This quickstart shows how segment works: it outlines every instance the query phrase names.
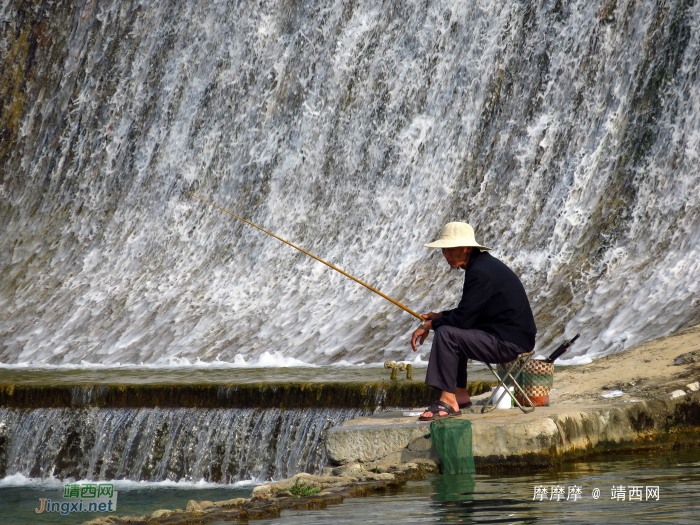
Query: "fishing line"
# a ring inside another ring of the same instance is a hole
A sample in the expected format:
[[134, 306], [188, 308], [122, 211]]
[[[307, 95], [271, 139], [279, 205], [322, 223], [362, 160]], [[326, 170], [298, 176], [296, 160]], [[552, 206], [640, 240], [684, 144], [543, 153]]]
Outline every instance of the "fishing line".
[[182, 190], [182, 193], [193, 197], [233, 216], [294, 248], [322, 263], [360, 284], [418, 318], [423, 322], [425, 319], [419, 314], [367, 284], [333, 265], [314, 255], [278, 236], [235, 214], [211, 202], [185, 190]]

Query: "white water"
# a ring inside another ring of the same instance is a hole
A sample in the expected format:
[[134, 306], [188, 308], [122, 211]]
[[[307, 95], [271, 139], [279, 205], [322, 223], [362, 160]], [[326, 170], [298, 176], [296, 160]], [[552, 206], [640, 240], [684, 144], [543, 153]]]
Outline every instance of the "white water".
[[327, 462], [323, 439], [327, 429], [363, 413], [362, 409], [158, 409], [50, 409], [16, 410], [0, 408], [0, 487], [52, 483], [58, 480], [121, 480], [126, 488], [141, 482], [170, 482], [174, 488], [210, 488], [216, 484], [231, 484], [248, 480], [260, 481], [285, 478], [300, 472], [318, 473]]
[[29, 12], [8, 0], [0, 2], [1, 54], [20, 69], [1, 66], [13, 89], [3, 110], [0, 173], [0, 359], [7, 365], [168, 365], [172, 363], [256, 363], [269, 354], [297, 364], [374, 363], [411, 356], [407, 342], [417, 320], [362, 287], [229, 216], [155, 180], [189, 188], [343, 268], [419, 312], [449, 308], [458, 301], [462, 276], [421, 245], [434, 238], [444, 221], [465, 220], [475, 226], [477, 237], [521, 276], [537, 316], [539, 351], [550, 349], [565, 335], [583, 334], [570, 354], [580, 362], [695, 324], [700, 320], [700, 91], [698, 81], [700, 3], [619, 0], [608, 14], [608, 1], [516, 2], [497, 0], [410, 2], [315, 2], [119, 1], [58, 3]]
[[[229, 484], [216, 483], [208, 482], [203, 479], [195, 482], [166, 480], [157, 482], [147, 481], [115, 480], [111, 480], [116, 490], [121, 491], [136, 490], [169, 488], [174, 489], [194, 489], [233, 488], [253, 486], [260, 483], [253, 480], [244, 480]], [[0, 488], [17, 487], [25, 487], [35, 489], [60, 489], [67, 483], [92, 483], [96, 480], [75, 480], [71, 478], [63, 479], [59, 479], [52, 476], [45, 478], [31, 478], [18, 473], [0, 479]]]
[[[205, 369], [215, 370], [228, 369], [255, 369], [262, 368], [266, 369], [287, 368], [319, 368], [319, 365], [284, 356], [276, 352], [272, 354], [264, 352], [255, 360], [246, 361], [241, 355], [236, 355], [233, 362], [229, 362], [218, 360], [208, 362], [198, 359], [192, 363], [186, 358], [173, 358], [163, 364], [152, 364], [142, 363], [138, 364], [120, 363], [106, 364], [83, 361], [76, 363], [49, 364], [41, 363], [24, 363], [8, 364], [0, 363], [0, 370], [33, 371], [101, 370], [155, 370], [159, 371]], [[370, 368], [384, 368], [384, 362], [366, 363], [352, 363], [343, 359], [327, 366], [332, 367], [355, 369]], [[409, 356], [403, 362], [410, 363], [414, 366], [427, 366], [429, 361], [422, 359], [426, 350], [420, 349], [424, 351]], [[479, 363], [472, 365], [478, 367]]]

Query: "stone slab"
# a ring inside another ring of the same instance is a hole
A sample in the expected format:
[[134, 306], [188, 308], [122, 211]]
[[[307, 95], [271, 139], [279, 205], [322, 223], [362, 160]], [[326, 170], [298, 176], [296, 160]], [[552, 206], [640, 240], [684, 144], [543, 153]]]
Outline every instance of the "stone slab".
[[[340, 464], [359, 462], [367, 463], [385, 457], [394, 452], [400, 451], [405, 448], [415, 439], [429, 434], [429, 423], [406, 422], [402, 423], [390, 422], [384, 425], [378, 417], [370, 424], [342, 425], [329, 429], [325, 439], [326, 449], [329, 459], [334, 462]], [[370, 418], [356, 418], [362, 422]]]
[[[633, 402], [612, 402], [597, 404], [574, 404], [549, 407], [538, 407], [533, 413], [525, 414], [518, 409], [502, 410], [486, 414], [476, 413], [465, 414], [460, 418], [472, 420], [473, 452], [477, 468], [485, 469], [507, 467], [544, 467], [558, 463], [566, 458], [624, 448], [637, 448], [663, 445], [687, 438], [697, 441], [700, 437], [700, 393], [688, 387], [681, 395], [665, 395], [657, 399]], [[355, 418], [329, 430], [326, 439], [327, 456], [337, 464], [368, 463], [389, 455], [414, 459], [420, 457], [435, 458], [434, 450], [425, 443], [417, 444], [429, 434], [429, 422], [419, 422], [417, 417], [401, 417], [401, 412], [388, 412], [369, 417]]]

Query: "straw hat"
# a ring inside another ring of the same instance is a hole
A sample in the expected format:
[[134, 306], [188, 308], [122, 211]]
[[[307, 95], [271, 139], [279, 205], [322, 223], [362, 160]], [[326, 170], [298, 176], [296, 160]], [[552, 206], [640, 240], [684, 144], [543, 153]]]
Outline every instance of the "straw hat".
[[439, 239], [423, 246], [431, 248], [475, 247], [484, 250], [492, 249], [481, 245], [476, 242], [473, 229], [469, 224], [461, 222], [452, 222], [444, 225]]

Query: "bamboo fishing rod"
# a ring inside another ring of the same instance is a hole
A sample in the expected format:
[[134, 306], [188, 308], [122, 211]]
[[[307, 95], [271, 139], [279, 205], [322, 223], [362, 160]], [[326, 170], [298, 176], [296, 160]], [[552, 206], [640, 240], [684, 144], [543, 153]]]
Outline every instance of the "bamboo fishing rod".
[[233, 216], [275, 238], [307, 255], [335, 270], [345, 276], [364, 286], [370, 290], [391, 302], [424, 322], [425, 320], [422, 316], [414, 311], [362, 281], [331, 264], [276, 235], [237, 215], [211, 202], [185, 190], [183, 192], [193, 197]]

